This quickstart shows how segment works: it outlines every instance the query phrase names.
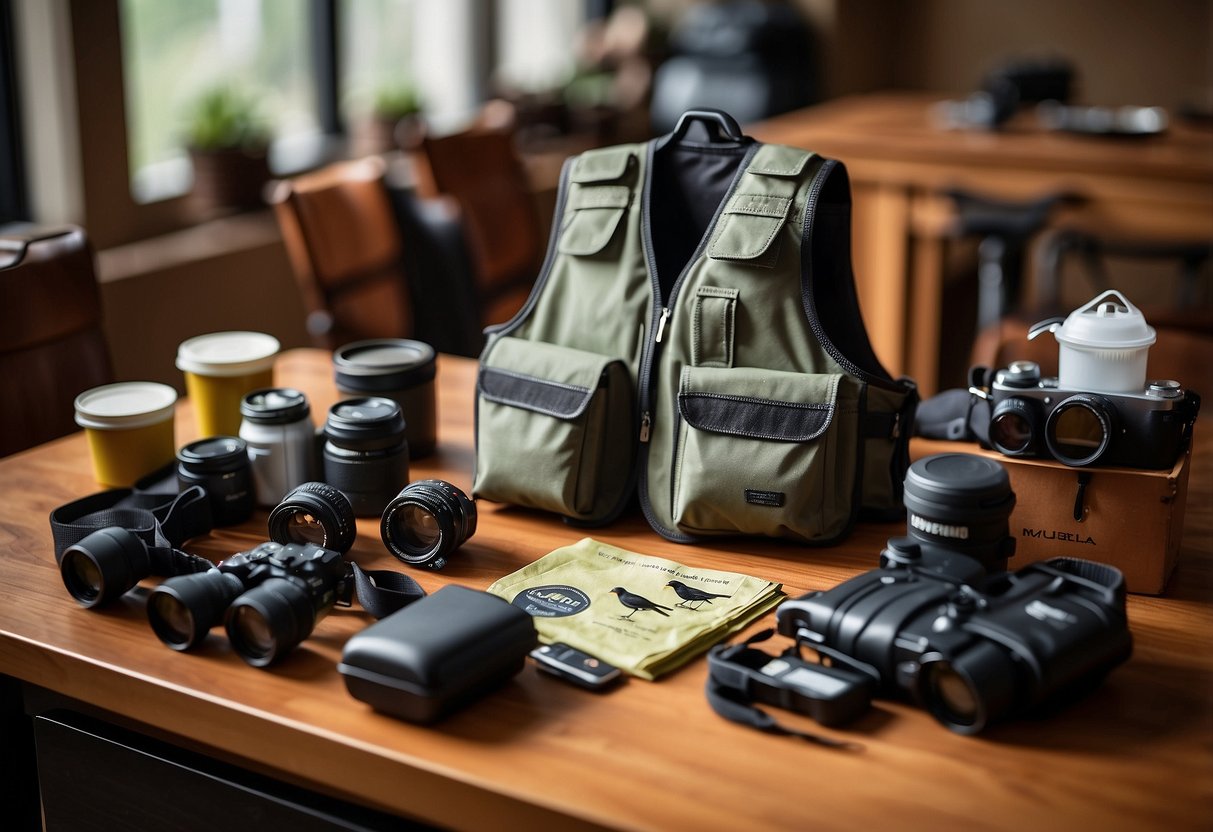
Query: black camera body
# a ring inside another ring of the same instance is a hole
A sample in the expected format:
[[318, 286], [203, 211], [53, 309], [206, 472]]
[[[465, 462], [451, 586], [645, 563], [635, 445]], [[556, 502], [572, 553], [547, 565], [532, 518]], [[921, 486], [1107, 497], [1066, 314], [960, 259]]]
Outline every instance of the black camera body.
[[880, 693], [907, 696], [931, 712], [943, 724], [961, 734], [976, 734], [995, 720], [1064, 703], [1088, 690], [1131, 655], [1132, 639], [1127, 625], [1123, 576], [1114, 568], [1066, 557], [1029, 565], [1013, 573], [996, 573], [978, 582], [982, 565], [966, 555], [922, 544], [911, 538], [895, 538], [881, 555], [881, 566], [832, 588], [787, 601], [777, 609], [777, 631], [827, 655], [840, 655], [880, 680]]
[[990, 445], [1005, 455], [1016, 457], [1051, 457], [1069, 466], [1105, 465], [1150, 469], [1170, 468], [1185, 447], [1199, 408], [1199, 396], [1172, 380], [1149, 381], [1141, 391], [1117, 393], [1060, 389], [1057, 378], [1042, 378], [1039, 366], [1032, 361], [1017, 361], [995, 374], [990, 390], [992, 408], [989, 432]]
[[312, 544], [266, 542], [229, 558], [206, 572], [169, 578], [152, 591], [147, 605], [149, 621], [157, 636], [173, 649], [186, 650], [200, 643], [210, 629], [222, 619], [233, 648], [246, 661], [255, 666], [269, 665], [308, 637], [319, 620], [336, 604], [348, 605], [352, 591], [351, 569], [338, 552]]

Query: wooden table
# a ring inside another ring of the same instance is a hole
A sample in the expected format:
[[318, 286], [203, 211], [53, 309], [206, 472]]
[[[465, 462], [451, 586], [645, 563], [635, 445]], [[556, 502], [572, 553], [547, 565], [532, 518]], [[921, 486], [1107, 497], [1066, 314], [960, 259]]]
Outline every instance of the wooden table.
[[763, 141], [806, 148], [845, 161], [851, 177], [854, 202], [853, 250], [861, 303], [875, 350], [891, 371], [909, 373], [928, 396], [939, 388], [940, 333], [955, 324], [941, 319], [946, 242], [952, 234], [953, 209], [943, 189], [958, 187], [996, 198], [1024, 200], [1062, 192], [1080, 199], [1056, 213], [1056, 222], [1108, 237], [1172, 241], [1213, 240], [1213, 131], [1174, 123], [1164, 135], [1138, 140], [1096, 138], [1044, 131], [1027, 112], [998, 132], [941, 130], [933, 124], [929, 110], [944, 96], [918, 93], [883, 93], [841, 99], [748, 126], [746, 132]]
[[[104, 614], [82, 609], [66, 594], [54, 564], [46, 516], [51, 508], [95, 490], [81, 434], [0, 461], [4, 514], [0, 527], [0, 673], [88, 703], [186, 747], [365, 805], [460, 829], [517, 829], [604, 827], [635, 829], [1061, 829], [1207, 828], [1213, 815], [1213, 710], [1210, 699], [1213, 659], [1212, 446], [1203, 442], [1192, 479], [1184, 547], [1168, 598], [1131, 597], [1129, 610], [1136, 652], [1094, 695], [1047, 721], [1021, 721], [1000, 726], [977, 738], [956, 736], [910, 705], [883, 702], [844, 734], [784, 714], [801, 727], [861, 741], [865, 750], [842, 753], [727, 723], [710, 711], [703, 694], [707, 663], [700, 659], [654, 684], [633, 679], [605, 696], [582, 691], [527, 668], [504, 688], [433, 727], [414, 726], [376, 713], [347, 695], [335, 666], [346, 639], [369, 622], [358, 610], [337, 611], [325, 618], [305, 645], [270, 671], [248, 667], [217, 633], [195, 654], [168, 651], [149, 631], [137, 592]], [[790, 595], [830, 586], [875, 564], [877, 551], [899, 525], [860, 525], [843, 546], [820, 550], [755, 540], [686, 547], [664, 541], [633, 515], [594, 535], [613, 544], [697, 566], [738, 571], [782, 582]], [[478, 532], [442, 573], [412, 572], [431, 592], [449, 581], [479, 588], [583, 534], [546, 515], [482, 504]], [[414, 476], [441, 476], [466, 489], [471, 483], [473, 361], [441, 357], [439, 452], [414, 466]], [[327, 353], [303, 349], [282, 356], [277, 381], [307, 390], [317, 415], [335, 399]], [[190, 550], [218, 559], [264, 539], [264, 513], [243, 525], [195, 541]], [[394, 567], [371, 522], [363, 521], [351, 556], [364, 567]], [[178, 443], [195, 436], [191, 412], [186, 404], [178, 412]]]

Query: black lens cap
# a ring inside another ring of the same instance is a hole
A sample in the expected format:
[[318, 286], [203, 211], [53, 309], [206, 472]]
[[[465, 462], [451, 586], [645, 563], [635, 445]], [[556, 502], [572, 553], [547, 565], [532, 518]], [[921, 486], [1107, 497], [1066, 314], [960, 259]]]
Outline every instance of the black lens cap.
[[965, 518], [971, 515], [983, 515], [992, 511], [1007, 511], [1014, 501], [1009, 477], [1004, 467], [993, 459], [972, 454], [946, 453], [922, 458], [911, 465], [905, 478], [904, 499], [907, 509], [914, 513], [940, 519]]
[[333, 356], [336, 384], [343, 389], [354, 391], [375, 392], [402, 390], [433, 379], [436, 374], [436, 353], [432, 346], [424, 342], [405, 339], [374, 339], [347, 344], [335, 351]]
[[188, 469], [197, 473], [217, 473], [237, 470], [248, 465], [247, 448], [246, 442], [240, 438], [227, 436], [215, 436], [190, 443], [180, 449], [177, 455], [178, 461]]

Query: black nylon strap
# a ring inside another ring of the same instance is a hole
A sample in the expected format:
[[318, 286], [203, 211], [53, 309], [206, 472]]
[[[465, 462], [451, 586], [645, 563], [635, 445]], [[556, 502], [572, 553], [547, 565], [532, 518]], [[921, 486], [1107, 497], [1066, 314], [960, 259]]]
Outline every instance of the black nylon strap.
[[132, 532], [152, 549], [175, 549], [189, 539], [209, 532], [213, 526], [208, 495], [202, 487], [194, 486], [176, 495], [152, 494], [123, 489], [113, 489], [88, 496], [56, 508], [49, 514], [56, 561], [61, 559], [63, 551], [92, 532], [106, 527], [119, 526]]
[[755, 634], [741, 643], [713, 648], [709, 655], [709, 672], [705, 692], [709, 704], [716, 713], [727, 720], [754, 728], [765, 733], [796, 737], [817, 745], [844, 750], [863, 750], [862, 744], [847, 741], [837, 740], [824, 736], [794, 729], [781, 724], [767, 713], [752, 704], [749, 694], [749, 674], [729, 664], [730, 658], [751, 645], [768, 639], [774, 634], [774, 630], [768, 629]]
[[364, 571], [355, 564], [351, 563], [356, 595], [361, 606], [376, 619], [380, 619], [425, 596], [426, 592], [414, 579], [402, 573], [389, 570]]

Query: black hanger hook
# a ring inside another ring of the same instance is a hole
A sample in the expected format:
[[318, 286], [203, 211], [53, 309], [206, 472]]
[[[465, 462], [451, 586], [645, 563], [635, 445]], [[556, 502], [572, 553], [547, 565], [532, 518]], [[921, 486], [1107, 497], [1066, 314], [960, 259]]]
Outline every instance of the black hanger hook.
[[661, 141], [659, 146], [680, 142], [685, 138], [692, 124], [697, 121], [703, 124], [707, 130], [710, 139], [714, 141], [737, 142], [745, 141], [745, 137], [737, 121], [731, 115], [721, 110], [708, 108], [687, 110], [680, 117], [673, 131]]

